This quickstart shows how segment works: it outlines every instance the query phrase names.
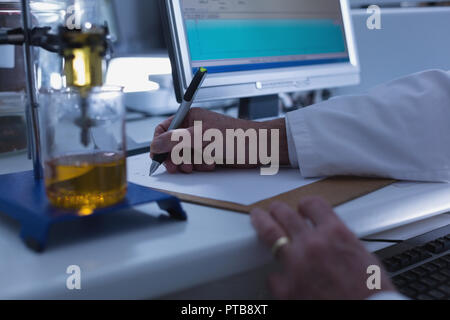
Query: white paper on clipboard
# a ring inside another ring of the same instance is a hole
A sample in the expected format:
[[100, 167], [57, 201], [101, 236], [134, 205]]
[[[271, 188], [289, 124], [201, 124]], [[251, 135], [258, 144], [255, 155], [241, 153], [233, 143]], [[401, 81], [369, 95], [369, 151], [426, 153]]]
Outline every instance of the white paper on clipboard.
[[182, 174], [171, 175], [166, 172], [162, 165], [153, 177], [149, 177], [149, 170], [151, 162], [149, 154], [138, 155], [127, 160], [128, 166], [128, 178], [130, 182], [143, 186], [190, 195], [222, 201], [226, 201], [244, 205], [249, 205], [257, 202], [310, 184], [319, 181], [319, 179], [304, 179], [301, 175], [298, 169], [281, 169], [277, 175], [271, 176], [261, 176], [259, 169], [238, 170], [228, 169], [219, 169], [214, 172], [209, 173], [201, 172], [196, 172], [190, 175]]

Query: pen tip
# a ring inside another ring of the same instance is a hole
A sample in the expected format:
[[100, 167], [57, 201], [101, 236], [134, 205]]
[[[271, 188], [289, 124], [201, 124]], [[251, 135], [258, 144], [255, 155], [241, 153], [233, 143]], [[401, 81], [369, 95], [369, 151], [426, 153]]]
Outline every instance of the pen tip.
[[150, 172], [149, 176], [151, 176], [156, 172], [159, 167], [160, 164], [154, 161], [153, 161], [151, 165]]

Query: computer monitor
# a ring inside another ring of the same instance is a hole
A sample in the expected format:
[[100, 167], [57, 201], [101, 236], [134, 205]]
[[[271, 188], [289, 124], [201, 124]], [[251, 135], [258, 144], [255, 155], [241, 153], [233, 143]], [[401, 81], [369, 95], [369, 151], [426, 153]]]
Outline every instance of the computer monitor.
[[161, 0], [163, 17], [168, 35], [168, 45], [171, 58], [177, 97], [179, 101], [198, 68], [207, 67], [209, 74], [197, 96], [198, 101], [257, 96], [350, 85], [359, 83], [359, 67], [351, 20], [350, 10], [348, 0]]

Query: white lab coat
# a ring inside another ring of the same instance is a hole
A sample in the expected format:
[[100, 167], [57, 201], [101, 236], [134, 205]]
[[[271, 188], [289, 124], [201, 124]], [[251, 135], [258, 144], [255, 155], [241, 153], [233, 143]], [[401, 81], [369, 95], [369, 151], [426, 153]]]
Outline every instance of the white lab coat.
[[450, 72], [433, 70], [415, 74], [378, 86], [364, 95], [338, 97], [316, 105], [288, 113], [286, 121], [290, 160], [292, 165], [298, 166], [304, 177], [318, 177], [340, 175], [354, 175], [392, 178], [402, 180], [450, 182]]

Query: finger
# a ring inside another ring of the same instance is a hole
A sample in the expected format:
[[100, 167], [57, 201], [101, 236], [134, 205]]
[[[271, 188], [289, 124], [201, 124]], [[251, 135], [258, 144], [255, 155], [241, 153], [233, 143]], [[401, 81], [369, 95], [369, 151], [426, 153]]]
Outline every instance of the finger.
[[298, 208], [300, 214], [307, 218], [316, 226], [325, 225], [331, 223], [336, 222], [338, 219], [333, 209], [326, 201], [321, 198], [317, 197], [310, 197], [302, 199], [299, 203]]
[[153, 137], [153, 140], [166, 132], [167, 132], [170, 125], [173, 119], [173, 117], [172, 117], [168, 119], [167, 119], [158, 125], [155, 129]]
[[165, 120], [156, 127], [155, 132], [155, 137], [165, 132], [167, 132], [174, 118], [174, 116], [171, 117]]
[[193, 165], [189, 164], [180, 164], [182, 165], [178, 166], [178, 169], [181, 173], [190, 174], [193, 172]]
[[289, 281], [282, 275], [278, 273], [274, 273], [269, 276], [268, 280], [268, 284], [270, 291], [275, 298], [282, 300], [288, 299], [289, 297]]
[[200, 172], [210, 172], [214, 171], [216, 167], [215, 164], [207, 165], [208, 164], [204, 164], [200, 165], [194, 165], [194, 170]]
[[154, 138], [168, 131], [169, 130], [166, 130], [163, 126], [159, 125], [158, 125], [155, 130], [154, 133]]
[[[155, 137], [152, 142], [151, 147], [151, 152], [158, 154], [170, 152], [173, 148], [183, 140], [190, 140], [190, 144], [192, 148], [196, 147], [195, 138], [194, 131], [195, 133], [195, 127], [187, 127], [189, 128], [178, 129], [171, 131], [167, 131]], [[201, 144], [199, 147], [201, 147], [198, 152], [202, 152], [202, 149], [212, 142], [207, 141], [203, 141], [203, 136], [200, 136]], [[175, 140], [174, 135], [178, 135]]]
[[154, 159], [154, 158], [156, 154], [152, 152], [150, 152], [150, 158], [153, 159]]
[[296, 238], [311, 229], [308, 227], [304, 218], [287, 205], [287, 204], [279, 202], [273, 202], [270, 207], [270, 212], [275, 221], [279, 223], [285, 231], [290, 239]]
[[[254, 209], [251, 213], [251, 221], [258, 234], [261, 240], [270, 248], [282, 237], [287, 236], [285, 232], [277, 222], [273, 218], [269, 213], [263, 210], [259, 209]], [[282, 248], [279, 250], [283, 252]]]
[[[151, 149], [151, 153], [156, 154], [170, 153], [175, 146], [181, 142], [181, 137], [188, 136], [191, 141], [191, 146], [193, 146], [194, 133], [194, 129], [195, 128], [191, 127], [186, 129], [179, 129], [169, 132], [165, 132], [158, 136], [154, 138], [150, 148]], [[175, 132], [180, 138], [177, 140], [173, 141], [172, 137]]]
[[171, 160], [168, 160], [164, 162], [164, 165], [168, 173], [173, 174], [177, 173], [178, 172], [178, 168], [177, 167]]

